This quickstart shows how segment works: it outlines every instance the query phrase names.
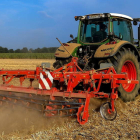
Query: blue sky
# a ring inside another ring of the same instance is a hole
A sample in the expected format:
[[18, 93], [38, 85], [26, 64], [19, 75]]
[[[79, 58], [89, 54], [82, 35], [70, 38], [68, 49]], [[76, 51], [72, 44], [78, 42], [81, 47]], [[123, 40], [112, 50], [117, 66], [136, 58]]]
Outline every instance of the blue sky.
[[[77, 23], [74, 19], [74, 16], [79, 15], [84, 15], [92, 13], [108, 13], [106, 12], [113, 13], [119, 13], [128, 15], [132, 17], [140, 17], [140, 8], [139, 10], [140, 0], [135, 0], [135, 4], [132, 0], [0, 0], [0, 46], [9, 48], [10, 49], [14, 49], [26, 47], [28, 48], [49, 47], [57, 47], [60, 45], [56, 39], [57, 36], [62, 42], [66, 42], [70, 40], [69, 34], [73, 34], [76, 38], [78, 27], [78, 20]], [[137, 27], [134, 27], [134, 36], [137, 37]]]

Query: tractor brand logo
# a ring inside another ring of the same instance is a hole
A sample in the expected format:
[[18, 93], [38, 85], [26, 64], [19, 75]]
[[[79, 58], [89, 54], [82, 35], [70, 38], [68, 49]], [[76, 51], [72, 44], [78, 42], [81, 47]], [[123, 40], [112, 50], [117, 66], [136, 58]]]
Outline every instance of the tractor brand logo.
[[58, 51], [65, 52], [65, 50], [58, 49]]
[[112, 48], [109, 48], [105, 49], [100, 50], [102, 51], [106, 51], [114, 49]]

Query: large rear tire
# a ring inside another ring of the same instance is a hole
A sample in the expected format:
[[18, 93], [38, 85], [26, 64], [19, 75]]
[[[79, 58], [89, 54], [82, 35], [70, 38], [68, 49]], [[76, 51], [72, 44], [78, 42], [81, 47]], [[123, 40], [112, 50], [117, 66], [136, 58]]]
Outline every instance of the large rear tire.
[[[139, 65], [137, 57], [134, 53], [134, 52], [131, 51], [124, 48], [121, 48], [116, 55], [106, 60], [108, 61], [108, 62], [113, 64], [114, 68], [115, 68], [117, 73], [121, 73], [124, 72], [128, 74], [129, 81], [130, 80], [139, 80], [140, 82], [139, 71]], [[118, 89], [120, 98], [124, 101], [125, 101], [125, 102], [134, 100], [137, 95], [138, 95], [139, 85], [140, 84], [133, 84], [129, 83], [131, 84], [121, 84]]]

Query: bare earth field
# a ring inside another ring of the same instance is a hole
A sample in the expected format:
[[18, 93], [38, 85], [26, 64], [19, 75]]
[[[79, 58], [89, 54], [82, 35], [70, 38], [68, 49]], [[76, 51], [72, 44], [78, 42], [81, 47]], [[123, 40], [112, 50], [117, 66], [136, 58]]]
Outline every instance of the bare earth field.
[[[27, 110], [24, 108], [16, 106], [12, 107], [7, 105], [1, 106], [0, 111], [0, 139], [10, 139], [14, 140], [19, 139], [48, 140], [58, 139], [71, 140], [84, 140], [86, 139], [91, 140], [95, 139], [108, 140], [131, 140], [135, 139], [136, 140], [140, 139], [140, 94], [136, 99], [136, 100], [131, 102], [125, 103], [119, 99], [116, 101], [117, 117], [114, 121], [107, 121], [101, 117], [99, 110], [100, 105], [108, 100], [92, 99], [90, 105], [90, 111], [89, 109], [90, 114], [89, 121], [85, 125], [81, 126], [77, 123], [76, 118], [61, 118], [57, 117], [48, 119], [44, 118], [39, 112]], [[38, 64], [39, 66], [43, 62], [49, 62], [52, 64], [55, 60], [35, 59], [0, 59], [0, 68], [9, 69], [27, 69], [34, 70]]]
[[52, 64], [55, 60], [53, 59], [0, 59], [0, 70], [1, 68], [14, 70], [15, 69], [24, 69], [35, 70], [36, 66], [42, 65], [40, 64], [44, 62], [45, 62], [49, 63], [48, 62]]

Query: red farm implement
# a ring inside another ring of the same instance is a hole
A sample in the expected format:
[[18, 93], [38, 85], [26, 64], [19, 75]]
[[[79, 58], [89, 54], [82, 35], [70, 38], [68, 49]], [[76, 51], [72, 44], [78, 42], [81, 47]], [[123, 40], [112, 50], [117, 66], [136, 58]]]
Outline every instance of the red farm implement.
[[[117, 74], [114, 68], [112, 67], [97, 70], [93, 69], [88, 71], [84, 71], [78, 66], [77, 62], [77, 58], [72, 58], [72, 61], [66, 65], [60, 68], [53, 71], [49, 68], [37, 67], [36, 70], [1, 70], [0, 73], [3, 83], [0, 87], [0, 91], [7, 91], [0, 93], [0, 101], [2, 105], [6, 102], [20, 105], [43, 112], [44, 115], [48, 117], [54, 116], [58, 114], [62, 116], [77, 116], [77, 121], [81, 124], [85, 124], [88, 120], [89, 115], [88, 110], [91, 97], [92, 98], [109, 98], [110, 102], [105, 103], [101, 106], [100, 111], [102, 116], [106, 119], [111, 120], [115, 119], [117, 113], [115, 107], [114, 102], [118, 97], [118, 92], [117, 88], [121, 85], [119, 84], [125, 85], [130, 84], [134, 85], [139, 83], [138, 80], [129, 80], [127, 73]], [[101, 90], [103, 83], [104, 85], [109, 84], [110, 86], [110, 92], [106, 93]], [[21, 86], [15, 86], [10, 84], [13, 79], [18, 78]], [[29, 79], [29, 83], [28, 87], [23, 87], [22, 84], [25, 79]], [[34, 80], [38, 80], [39, 88], [34, 88], [32, 84]]]

